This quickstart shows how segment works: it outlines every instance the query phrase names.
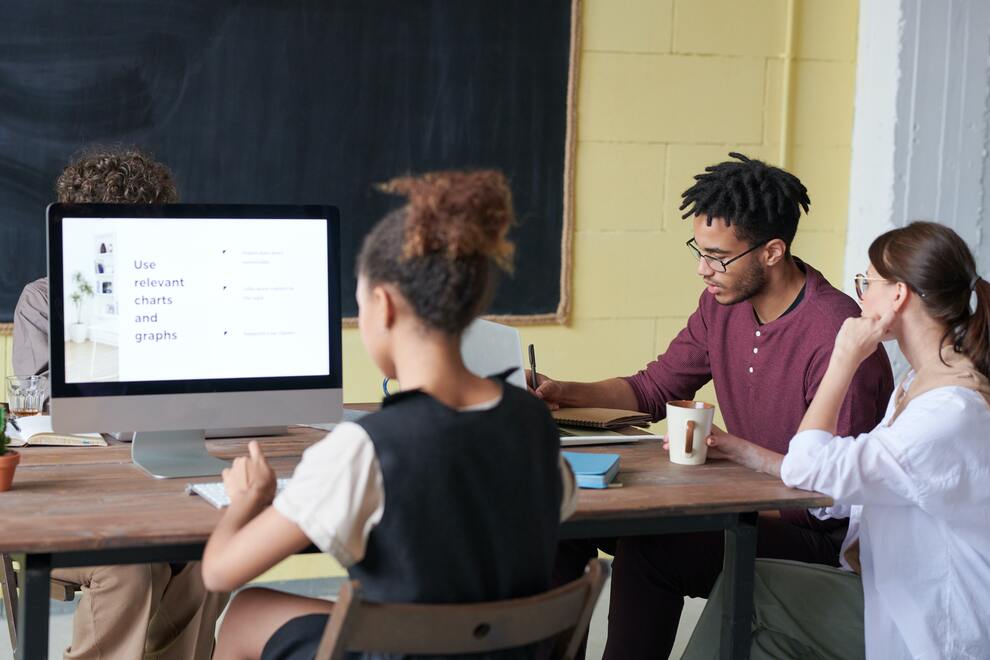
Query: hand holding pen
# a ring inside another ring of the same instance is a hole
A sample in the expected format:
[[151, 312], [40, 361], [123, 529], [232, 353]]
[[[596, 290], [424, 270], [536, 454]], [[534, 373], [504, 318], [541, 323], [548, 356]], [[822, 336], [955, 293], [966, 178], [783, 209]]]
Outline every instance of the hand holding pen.
[[561, 392], [561, 384], [545, 376], [538, 374], [536, 368], [535, 349], [532, 343], [529, 347], [529, 361], [530, 367], [527, 374], [527, 383], [533, 394], [544, 401], [551, 410], [557, 410], [560, 406], [558, 402]]

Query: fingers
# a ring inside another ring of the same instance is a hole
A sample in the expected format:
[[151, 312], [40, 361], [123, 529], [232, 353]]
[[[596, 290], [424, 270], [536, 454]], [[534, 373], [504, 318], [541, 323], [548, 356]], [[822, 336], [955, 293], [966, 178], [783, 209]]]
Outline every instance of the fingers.
[[879, 323], [883, 332], [886, 333], [889, 329], [893, 321], [896, 314], [895, 310], [891, 308], [886, 311], [879, 319]]

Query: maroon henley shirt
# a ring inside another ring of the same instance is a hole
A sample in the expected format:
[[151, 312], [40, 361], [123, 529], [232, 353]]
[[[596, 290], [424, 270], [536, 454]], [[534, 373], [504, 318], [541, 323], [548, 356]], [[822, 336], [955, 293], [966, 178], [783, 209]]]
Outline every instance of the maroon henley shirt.
[[[654, 420], [664, 419], [666, 401], [693, 399], [697, 391], [712, 379], [727, 432], [784, 455], [826, 371], [838, 330], [846, 318], [860, 315], [860, 308], [850, 297], [833, 287], [818, 271], [802, 263], [806, 276], [805, 294], [798, 306], [776, 320], [760, 325], [750, 302], [721, 306], [707, 290], [701, 294], [699, 305], [684, 328], [660, 357], [626, 380], [634, 390], [640, 411], [651, 413]], [[894, 384], [889, 360], [882, 347], [860, 365], [839, 414], [837, 435], [847, 437], [870, 431], [881, 421]], [[822, 527], [807, 512], [782, 512], [785, 517], [796, 523], [818, 528]]]

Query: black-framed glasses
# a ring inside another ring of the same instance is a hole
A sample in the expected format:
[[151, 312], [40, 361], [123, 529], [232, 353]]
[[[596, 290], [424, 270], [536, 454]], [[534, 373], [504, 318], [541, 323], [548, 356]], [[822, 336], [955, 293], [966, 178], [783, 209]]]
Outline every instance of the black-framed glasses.
[[693, 236], [685, 244], [698, 260], [704, 259], [712, 270], [717, 272], [726, 273], [729, 265], [768, 243], [772, 239], [768, 239], [754, 245], [744, 252], [730, 259], [725, 260], [712, 256], [703, 254], [698, 247]]

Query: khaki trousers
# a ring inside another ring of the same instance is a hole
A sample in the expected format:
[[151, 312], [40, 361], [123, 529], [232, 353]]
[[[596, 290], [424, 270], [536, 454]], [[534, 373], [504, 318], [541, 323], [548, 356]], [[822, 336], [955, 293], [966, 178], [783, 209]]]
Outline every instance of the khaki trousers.
[[143, 564], [57, 569], [52, 571], [52, 577], [82, 585], [82, 595], [73, 618], [72, 645], [63, 653], [64, 660], [209, 660], [213, 650], [216, 621], [226, 604], [229, 594], [208, 593], [203, 586], [199, 562], [185, 564], [175, 576], [169, 564]]
[[[855, 574], [827, 566], [782, 560], [757, 559], [755, 572], [753, 633], [750, 656], [751, 660], [809, 659], [822, 660], [857, 660], [865, 657], [863, 592], [861, 578]], [[681, 660], [711, 660], [718, 658], [722, 610], [720, 576]]]

